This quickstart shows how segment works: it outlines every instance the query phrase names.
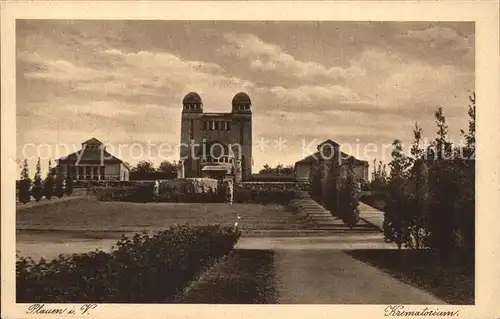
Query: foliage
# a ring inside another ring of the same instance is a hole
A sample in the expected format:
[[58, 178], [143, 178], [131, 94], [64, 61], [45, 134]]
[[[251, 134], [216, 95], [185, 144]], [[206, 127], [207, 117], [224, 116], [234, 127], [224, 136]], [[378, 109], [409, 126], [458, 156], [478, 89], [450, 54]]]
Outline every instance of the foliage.
[[438, 129], [438, 135], [427, 151], [427, 159], [429, 163], [429, 167], [430, 193], [431, 201], [429, 209], [429, 245], [433, 248], [440, 251], [445, 252], [452, 250], [455, 245], [454, 233], [457, 226], [456, 224], [455, 203], [457, 199], [458, 191], [458, 171], [456, 155], [448, 138], [448, 127], [441, 107], [435, 114], [436, 122]]
[[160, 164], [158, 168], [155, 168], [152, 162], [148, 161], [140, 161], [136, 166], [131, 169], [130, 174], [130, 180], [156, 180], [173, 179], [177, 177], [177, 167], [175, 164], [168, 161], [164, 161]]
[[234, 202], [241, 203], [259, 203], [263, 204], [266, 203], [281, 204], [285, 205], [289, 203], [290, 200], [294, 198], [294, 194], [298, 192], [308, 191], [310, 186], [306, 183], [274, 182], [243, 182], [235, 185], [234, 190]]
[[324, 175], [324, 171], [321, 166], [317, 165], [316, 165], [312, 167], [311, 174], [311, 196], [315, 201], [320, 202], [322, 201], [323, 189], [323, 184], [322, 186]]
[[427, 164], [424, 159], [424, 155], [425, 151], [422, 147], [422, 136], [423, 130], [415, 123], [414, 132], [414, 140], [412, 144], [411, 151], [413, 166], [410, 171], [410, 181], [411, 192], [408, 219], [409, 219], [408, 226], [410, 234], [410, 240], [405, 244], [412, 248], [421, 249], [425, 247], [425, 241], [428, 236], [428, 232], [426, 229], [426, 225], [428, 217], [429, 201], [428, 169]]
[[321, 181], [322, 185], [322, 203], [325, 208], [331, 212], [339, 212], [341, 217], [345, 213], [342, 209], [347, 207], [339, 207], [345, 203], [340, 204], [341, 198], [339, 197], [343, 196], [341, 189], [342, 185], [338, 185], [338, 181], [341, 181], [341, 168], [337, 159], [335, 157], [332, 161], [323, 161], [323, 180]]
[[293, 165], [289, 165], [285, 166], [283, 164], [279, 164], [275, 167], [272, 167], [267, 164], [265, 164], [261, 170], [260, 169], [259, 174], [292, 174], [294, 171], [294, 167]]
[[21, 172], [21, 180], [24, 179], [29, 179], [29, 171], [27, 159], [24, 160], [23, 168]]
[[470, 250], [474, 248], [475, 238], [475, 150], [476, 152], [475, 143], [475, 122], [476, 106], [475, 102], [476, 98], [474, 93], [470, 98], [470, 103], [468, 112], [469, 118], [469, 127], [468, 132], [460, 131], [465, 140], [465, 145], [457, 150], [461, 155], [457, 163], [459, 168], [458, 179], [458, 189], [457, 200], [454, 207], [457, 212], [457, 223], [460, 227], [459, 232], [459, 236], [465, 249]]
[[386, 240], [394, 242], [400, 247], [404, 247], [416, 249], [429, 248], [438, 252], [442, 255], [446, 255], [460, 247], [473, 252], [475, 232], [475, 95], [471, 95], [469, 110], [469, 131], [460, 131], [465, 141], [464, 145], [454, 146], [449, 139], [448, 134], [449, 130], [443, 110], [439, 108], [435, 113], [437, 136], [426, 149], [422, 144], [423, 130], [416, 124], [413, 131], [414, 139], [412, 144], [410, 157], [405, 155], [400, 141], [396, 140], [393, 145], [392, 160], [390, 164], [390, 176], [387, 187], [388, 198], [385, 210], [384, 230]]
[[57, 198], [62, 198], [64, 194], [63, 181], [63, 179], [61, 175], [60, 174], [56, 174], [54, 178], [54, 187], [55, 185], [54, 192], [54, 196], [59, 197]]
[[379, 161], [378, 166], [377, 165], [376, 159], [374, 159], [373, 164], [372, 181], [371, 179], [370, 186], [370, 190], [381, 192], [385, 192], [386, 191], [387, 183], [388, 183], [387, 178], [387, 172], [386, 165], [381, 162], [383, 161]]
[[157, 170], [157, 172], [162, 173], [164, 173], [165, 177], [165, 179], [176, 178], [177, 176], [177, 166], [174, 164], [168, 161], [163, 161], [159, 166]]
[[341, 217], [345, 224], [351, 227], [355, 226], [359, 220], [359, 204], [360, 190], [356, 181], [352, 163], [351, 163], [343, 167], [345, 174], [341, 174], [341, 183], [339, 192], [338, 203], [338, 209]]
[[25, 203], [29, 202], [30, 200], [31, 195], [30, 194], [30, 190], [32, 182], [30, 178], [29, 177], [29, 172], [27, 160], [25, 158], [23, 168], [21, 174], [21, 179], [19, 185], [19, 198], [20, 202]]
[[41, 171], [40, 159], [39, 157], [36, 166], [36, 171], [33, 184], [32, 193], [33, 196], [37, 202], [42, 198], [43, 194], [43, 188], [42, 184]]
[[16, 267], [17, 287], [16, 291], [18, 303], [48, 302], [55, 303], [70, 302], [74, 303], [93, 302], [120, 303], [156, 303], [175, 302], [185, 287], [205, 269], [229, 253], [241, 235], [231, 227], [224, 227], [219, 225], [195, 226], [175, 226], [151, 236], [146, 233], [133, 235], [132, 239], [124, 235], [113, 251], [109, 253], [97, 250], [86, 254], [62, 255], [51, 261], [42, 260], [35, 262], [29, 258], [18, 257]]
[[70, 196], [73, 192], [73, 177], [69, 173], [67, 177], [66, 179], [64, 191], [67, 196]]
[[409, 174], [409, 170], [411, 163], [410, 159], [404, 154], [403, 148], [400, 139], [393, 142], [392, 160], [389, 165], [391, 170], [388, 185], [389, 200], [386, 207], [384, 218], [384, 236], [386, 241], [396, 243], [399, 249], [410, 240], [408, 222], [409, 196], [408, 182]]
[[131, 172], [138, 172], [151, 173], [155, 171], [155, 169], [153, 163], [149, 161], [141, 161], [135, 166], [137, 167], [132, 168]]
[[50, 200], [53, 195], [54, 191], [54, 185], [55, 173], [52, 169], [51, 165], [51, 161], [49, 160], [47, 177], [46, 178], [43, 184], [44, 190], [44, 195], [48, 201], [49, 200]]

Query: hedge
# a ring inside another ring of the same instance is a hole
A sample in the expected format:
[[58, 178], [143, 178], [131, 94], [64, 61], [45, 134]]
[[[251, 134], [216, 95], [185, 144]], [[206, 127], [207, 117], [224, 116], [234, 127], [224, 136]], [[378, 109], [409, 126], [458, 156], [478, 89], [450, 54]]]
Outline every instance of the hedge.
[[296, 198], [297, 193], [304, 194], [308, 193], [310, 186], [309, 184], [296, 182], [292, 183], [286, 182], [243, 182], [235, 185], [234, 192], [234, 202], [243, 203], [267, 203], [288, 204], [291, 199]]
[[50, 262], [43, 259], [36, 263], [30, 258], [18, 257], [16, 265], [17, 285], [17, 303], [60, 303], [64, 302], [81, 303], [86, 302], [127, 303], [155, 303], [176, 302], [185, 287], [211, 265], [228, 254], [238, 240], [240, 233], [232, 228], [218, 225], [198, 226], [174, 226], [151, 237], [146, 233], [136, 234], [131, 238], [124, 236], [117, 242], [117, 246], [109, 253], [99, 250], [84, 254], [62, 255]]

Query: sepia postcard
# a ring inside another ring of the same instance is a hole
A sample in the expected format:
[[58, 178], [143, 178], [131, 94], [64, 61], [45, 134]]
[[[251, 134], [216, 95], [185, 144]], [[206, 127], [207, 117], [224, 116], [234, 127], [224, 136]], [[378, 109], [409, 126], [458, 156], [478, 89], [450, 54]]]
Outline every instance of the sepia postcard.
[[3, 1], [1, 14], [2, 124], [2, 215], [2, 318], [184, 318], [189, 317], [238, 318], [278, 317], [289, 318], [385, 317], [492, 318], [500, 316], [499, 235], [499, 92], [499, 3], [495, 1], [213, 1]]

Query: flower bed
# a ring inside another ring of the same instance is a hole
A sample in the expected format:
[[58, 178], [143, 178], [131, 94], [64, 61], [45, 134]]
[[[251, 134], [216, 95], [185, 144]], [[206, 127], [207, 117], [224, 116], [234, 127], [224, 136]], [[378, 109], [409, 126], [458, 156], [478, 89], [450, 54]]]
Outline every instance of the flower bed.
[[117, 247], [111, 252], [97, 251], [84, 254], [76, 254], [69, 256], [62, 255], [51, 261], [42, 260], [35, 262], [29, 258], [19, 257], [16, 264], [17, 290], [17, 303], [45, 302], [50, 303], [70, 302], [74, 303], [93, 302], [120, 303], [154, 303], [175, 302], [184, 287], [197, 278], [202, 271], [230, 252], [237, 241], [240, 234], [231, 228], [218, 225], [200, 226], [185, 226], [174, 226], [153, 236], [144, 233], [134, 235], [132, 239], [124, 236], [117, 243]]

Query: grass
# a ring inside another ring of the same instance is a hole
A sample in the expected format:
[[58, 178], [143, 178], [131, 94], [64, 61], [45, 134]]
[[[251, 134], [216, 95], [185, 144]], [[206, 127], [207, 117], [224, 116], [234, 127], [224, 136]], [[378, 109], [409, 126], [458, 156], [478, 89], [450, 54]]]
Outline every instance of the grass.
[[472, 258], [457, 254], [451, 256], [446, 260], [440, 259], [429, 251], [403, 250], [353, 250], [345, 252], [353, 257], [384, 271], [404, 282], [425, 290], [450, 304], [463, 305], [474, 305], [474, 263]]
[[226, 304], [271, 304], [276, 303], [276, 292], [274, 280], [273, 252], [265, 250], [233, 250], [225, 260], [216, 265], [205, 273], [199, 280], [191, 285], [182, 298], [181, 303]]
[[241, 222], [246, 228], [271, 229], [275, 227], [283, 227], [284, 222], [292, 225], [295, 221], [293, 215], [285, 210], [283, 206], [277, 205], [235, 204], [231, 205], [223, 203], [198, 204], [194, 203], [140, 203], [118, 202], [102, 202], [84, 198], [57, 202], [50, 205], [36, 206], [16, 211], [16, 223], [17, 229], [106, 231], [121, 230], [139, 230], [165, 228], [174, 224], [183, 224], [187, 223], [195, 225], [212, 224], [233, 225], [238, 213], [242, 218]]

